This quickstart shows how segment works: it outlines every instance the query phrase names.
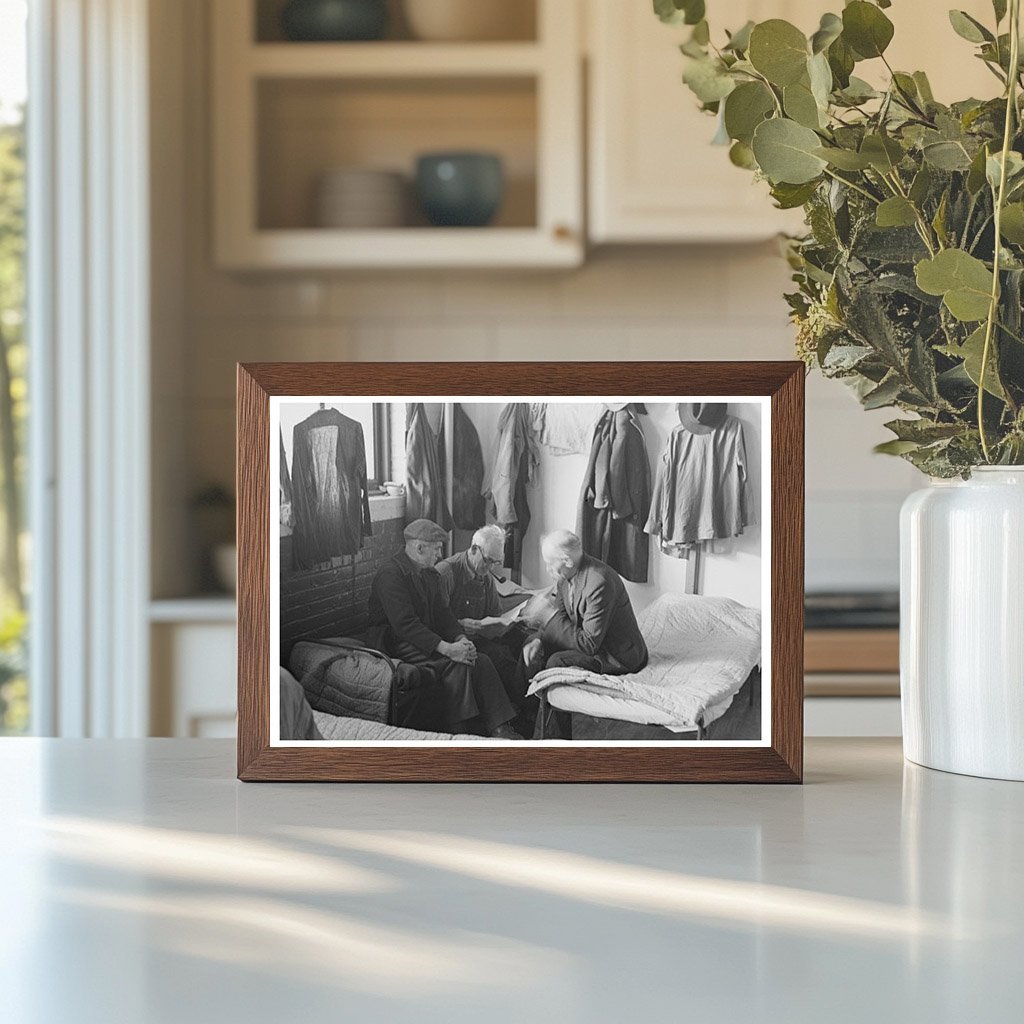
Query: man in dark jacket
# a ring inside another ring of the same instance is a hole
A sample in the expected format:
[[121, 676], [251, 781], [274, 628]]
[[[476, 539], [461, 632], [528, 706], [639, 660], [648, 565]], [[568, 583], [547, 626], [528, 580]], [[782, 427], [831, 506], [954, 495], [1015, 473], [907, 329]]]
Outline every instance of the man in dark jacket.
[[432, 521], [420, 518], [405, 528], [405, 550], [394, 556], [377, 574], [372, 584], [368, 610], [371, 641], [391, 656], [433, 672], [439, 682], [442, 704], [441, 714], [445, 730], [455, 733], [477, 731], [502, 739], [522, 739], [508, 724], [515, 714], [494, 664], [486, 655], [478, 653], [447, 605], [436, 566], [447, 534]]
[[[540, 641], [548, 655], [546, 667], [575, 666], [603, 674], [625, 674], [639, 671], [647, 664], [648, 652], [625, 587], [618, 573], [600, 560], [584, 554], [580, 537], [567, 530], [560, 530], [547, 535], [542, 542], [542, 555], [549, 573], [556, 581], [553, 614], [543, 623], [535, 620], [534, 625], [541, 629]], [[527, 658], [533, 653], [523, 650]]]

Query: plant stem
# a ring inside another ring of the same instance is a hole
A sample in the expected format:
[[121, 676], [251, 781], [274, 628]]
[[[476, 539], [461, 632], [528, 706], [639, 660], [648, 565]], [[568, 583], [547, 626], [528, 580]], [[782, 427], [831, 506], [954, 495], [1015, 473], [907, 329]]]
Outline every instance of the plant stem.
[[991, 463], [992, 457], [984, 421], [984, 402], [986, 375], [991, 352], [992, 340], [998, 313], [999, 290], [1001, 263], [1001, 222], [1006, 190], [1008, 156], [1011, 147], [1013, 123], [1016, 115], [1016, 91], [1018, 83], [1019, 55], [1019, 24], [1020, 0], [1010, 0], [1010, 21], [1009, 25], [1010, 45], [1010, 71], [1007, 84], [1006, 109], [998, 190], [995, 199], [993, 272], [989, 311], [985, 329], [985, 336], [979, 375], [978, 396], [978, 419], [979, 435], [986, 462]]

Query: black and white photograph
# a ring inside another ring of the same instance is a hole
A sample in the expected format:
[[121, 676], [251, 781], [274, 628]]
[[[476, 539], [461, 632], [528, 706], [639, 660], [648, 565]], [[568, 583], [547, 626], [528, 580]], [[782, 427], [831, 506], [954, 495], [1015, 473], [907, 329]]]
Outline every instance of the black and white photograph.
[[278, 499], [271, 510], [271, 585], [272, 743], [279, 745], [479, 744], [488, 743], [650, 745], [668, 742], [730, 746], [763, 746], [770, 734], [768, 627], [769, 558], [761, 542], [770, 527], [765, 457], [769, 409], [764, 399], [705, 396], [634, 400], [456, 398], [423, 400], [277, 396], [271, 403], [271, 479], [278, 480]]

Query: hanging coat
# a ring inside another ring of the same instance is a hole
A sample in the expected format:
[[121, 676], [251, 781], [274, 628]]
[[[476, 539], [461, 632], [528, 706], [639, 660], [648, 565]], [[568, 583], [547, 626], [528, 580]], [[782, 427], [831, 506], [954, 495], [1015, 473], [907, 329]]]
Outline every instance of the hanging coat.
[[610, 566], [626, 579], [640, 584], [648, 581], [650, 539], [644, 529], [650, 511], [651, 495], [650, 469], [643, 430], [634, 411], [627, 407], [617, 411], [607, 410], [594, 428], [589, 462], [581, 491], [577, 528], [585, 552]]
[[353, 554], [361, 548], [363, 537], [372, 535], [368, 498], [366, 458], [362, 425], [334, 409], [322, 409], [298, 424], [293, 430], [292, 493], [292, 509], [294, 521], [293, 554], [296, 568], [307, 569], [328, 562], [334, 557]]
[[663, 552], [679, 557], [687, 557], [691, 546], [698, 542], [739, 536], [753, 522], [748, 496], [748, 469], [741, 421], [731, 415], [726, 415], [717, 428], [694, 423], [691, 427], [681, 424], [673, 430], [659, 462], [649, 518], [645, 528], [647, 532], [660, 538]]
[[[476, 428], [460, 404], [454, 404], [454, 428], [453, 458], [454, 466], [452, 502], [452, 518], [456, 527], [465, 530], [475, 530], [485, 524], [485, 501], [483, 492], [484, 464], [479, 436]], [[442, 473], [442, 479], [446, 479], [446, 438], [443, 423], [438, 438], [439, 457]]]
[[490, 495], [493, 505], [494, 521], [506, 530], [505, 565], [512, 571], [514, 580], [518, 581], [521, 573], [522, 545], [531, 517], [527, 496], [527, 485], [535, 480], [539, 457], [536, 442], [530, 428], [530, 407], [524, 403], [510, 403], [502, 410], [497, 427], [498, 440], [491, 480]]
[[438, 440], [429, 423], [423, 403], [414, 403], [409, 406], [406, 430], [406, 523], [412, 522], [420, 518], [431, 520], [446, 531], [452, 529], [452, 521], [447, 502], [445, 476]]

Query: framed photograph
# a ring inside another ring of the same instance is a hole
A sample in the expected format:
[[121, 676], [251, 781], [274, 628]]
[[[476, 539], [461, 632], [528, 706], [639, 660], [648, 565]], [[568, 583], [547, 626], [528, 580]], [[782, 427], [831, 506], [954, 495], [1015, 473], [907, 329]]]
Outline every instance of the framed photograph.
[[797, 362], [645, 362], [641, 363], [332, 363], [250, 364], [238, 366], [238, 775], [241, 780], [800, 782], [802, 777], [803, 527], [803, 365]]

